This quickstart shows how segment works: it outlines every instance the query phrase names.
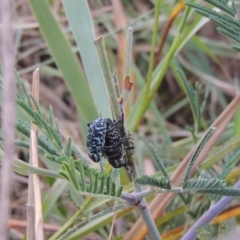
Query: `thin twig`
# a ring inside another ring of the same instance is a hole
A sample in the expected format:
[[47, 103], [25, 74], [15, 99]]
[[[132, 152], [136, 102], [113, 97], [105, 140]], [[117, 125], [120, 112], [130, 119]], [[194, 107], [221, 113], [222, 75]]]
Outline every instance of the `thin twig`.
[[[203, 227], [209, 224], [215, 217], [221, 213], [234, 198], [235, 197], [222, 197], [216, 204], [209, 208], [209, 210], [202, 215], [193, 225], [183, 237], [182, 240], [191, 240], [196, 238], [196, 229], [199, 227]], [[233, 186], [236, 188], [240, 188], [240, 181], [239, 181]]]
[[0, 9], [1, 21], [2, 25], [1, 38], [1, 59], [3, 66], [3, 99], [2, 110], [3, 114], [2, 125], [2, 129], [4, 140], [4, 151], [5, 153], [1, 171], [0, 200], [0, 211], [1, 215], [0, 222], [0, 235], [2, 240], [8, 239], [8, 233], [7, 222], [9, 217], [10, 203], [10, 196], [12, 187], [12, 163], [14, 156], [14, 145], [15, 105], [15, 81], [13, 71], [14, 62], [13, 55], [13, 43], [12, 14], [12, 1], [6, 0], [1, 0]]
[[[27, 239], [32, 240], [34, 240], [35, 233], [34, 224], [35, 219], [34, 216], [34, 199], [33, 182], [33, 176], [31, 173], [28, 178], [28, 203], [26, 204], [27, 208], [27, 224], [26, 233]], [[29, 165], [32, 166], [32, 164], [30, 161]]]
[[113, 233], [113, 231], [116, 219], [117, 215], [117, 214], [116, 210], [113, 215], [112, 222], [109, 235], [108, 240], [111, 240]]

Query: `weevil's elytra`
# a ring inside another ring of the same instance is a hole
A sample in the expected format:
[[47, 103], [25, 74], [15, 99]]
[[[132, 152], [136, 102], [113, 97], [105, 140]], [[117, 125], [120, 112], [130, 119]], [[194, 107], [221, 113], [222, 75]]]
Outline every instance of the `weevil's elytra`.
[[102, 157], [102, 152], [98, 152], [94, 153], [90, 152], [89, 155], [90, 158], [95, 162], [99, 162]]
[[[125, 166], [125, 159], [123, 156], [123, 141], [124, 143], [125, 139], [123, 139], [117, 125], [118, 122], [107, 119], [106, 123], [107, 125], [107, 130], [106, 135], [105, 144], [103, 148], [103, 155], [107, 158], [108, 158], [109, 163], [115, 168], [119, 168]], [[119, 120], [122, 121], [122, 120], [123, 119]]]
[[99, 162], [102, 156], [102, 150], [105, 143], [106, 131], [106, 119], [100, 116], [99, 118], [94, 121], [90, 123], [88, 123], [89, 129], [87, 137], [87, 146], [89, 150], [89, 157], [95, 162]]

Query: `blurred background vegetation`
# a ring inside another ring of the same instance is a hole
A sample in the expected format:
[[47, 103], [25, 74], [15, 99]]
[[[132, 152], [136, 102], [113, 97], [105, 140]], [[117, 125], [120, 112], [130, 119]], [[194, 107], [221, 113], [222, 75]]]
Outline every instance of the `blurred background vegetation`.
[[[70, 137], [84, 157], [88, 158], [86, 145], [87, 123], [97, 118], [100, 113], [107, 118], [111, 116], [110, 108], [93, 41], [98, 36], [104, 36], [111, 69], [116, 68], [121, 88], [123, 88], [125, 68], [126, 30], [130, 25], [133, 29], [132, 68], [130, 80], [134, 84], [126, 110], [127, 128], [135, 134], [136, 155], [137, 163], [141, 174], [158, 175], [157, 165], [152, 159], [148, 144], [154, 145], [168, 170], [172, 173], [195, 144], [198, 139], [226, 108], [239, 91], [239, 54], [231, 49], [232, 40], [218, 33], [214, 24], [209, 20], [197, 14], [189, 8], [188, 18], [183, 22], [183, 14], [186, 7], [183, 1], [162, 0], [160, 8], [156, 9], [157, 0], [134, 0], [130, 1], [110, 0], [69, 1], [51, 0], [47, 1], [21, 0], [14, 0], [15, 56], [15, 66], [18, 73], [30, 90], [32, 73], [36, 68], [40, 67], [40, 103], [43, 113], [52, 105], [55, 117], [58, 119], [64, 142]], [[163, 217], [157, 219], [156, 222], [163, 239], [179, 239], [186, 229], [210, 207], [212, 201], [206, 196], [184, 196], [178, 195], [165, 210]], [[41, 181], [43, 203], [44, 231], [47, 239], [62, 227], [76, 212], [76, 207], [67, 197], [65, 193], [69, 186], [62, 180], [42, 176]], [[202, 164], [209, 177], [218, 177], [230, 153], [238, 149], [240, 128], [240, 112], [238, 109], [233, 120], [222, 133], [212, 151]], [[8, 223], [13, 240], [24, 238], [26, 224], [27, 178], [15, 173], [12, 203], [12, 218]], [[108, 239], [112, 218], [108, 215], [104, 218], [82, 227], [74, 239]], [[122, 239], [124, 234], [131, 228], [139, 217], [138, 211], [133, 208], [120, 211], [112, 239]], [[240, 209], [238, 201], [231, 206], [205, 230], [217, 235], [225, 234], [218, 230], [223, 228], [220, 221], [226, 221], [226, 225], [237, 226]], [[107, 200], [80, 196], [75, 196], [79, 205], [86, 204], [86, 212], [96, 213], [111, 205]], [[185, 76], [199, 92], [199, 106], [194, 105], [184, 82]], [[237, 181], [240, 171], [239, 165], [235, 165], [225, 179], [232, 185]], [[124, 186], [124, 191], [132, 191], [133, 187], [125, 169], [121, 169], [121, 182]], [[17, 157], [22, 160], [28, 162], [29, 152], [20, 148], [15, 150]], [[49, 160], [41, 158], [41, 167], [56, 170], [57, 166]], [[18, 110], [17, 118], [26, 121], [30, 121]], [[181, 69], [185, 74], [180, 74], [175, 68]], [[24, 139], [17, 132], [17, 139]], [[202, 88], [195, 85], [197, 81]], [[161, 11], [158, 16], [155, 11]]]

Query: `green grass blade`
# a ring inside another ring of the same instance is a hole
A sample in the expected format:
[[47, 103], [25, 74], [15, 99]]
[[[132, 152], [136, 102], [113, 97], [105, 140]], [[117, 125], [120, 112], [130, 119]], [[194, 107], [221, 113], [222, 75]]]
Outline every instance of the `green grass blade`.
[[53, 207], [57, 205], [56, 203], [58, 199], [62, 194], [63, 192], [66, 188], [68, 184], [67, 182], [62, 180], [63, 179], [57, 179], [50, 189], [50, 190], [46, 195], [44, 198], [43, 203], [43, 218], [44, 216], [45, 220], [51, 211]]
[[39, 24], [40, 29], [52, 55], [55, 60], [56, 64], [63, 74], [66, 83], [69, 89], [77, 104], [81, 119], [86, 122], [93, 120], [97, 114], [96, 110], [91, 94], [89, 87], [83, 76], [80, 65], [78, 62], [76, 57], [73, 52], [70, 45], [57, 22], [54, 18], [49, 5], [47, 1], [28, 0], [32, 10]]
[[234, 124], [233, 132], [233, 136], [236, 136], [240, 134], [240, 110], [239, 108], [235, 115]]
[[111, 117], [111, 113], [105, 85], [98, 58], [96, 49], [94, 43], [95, 38], [94, 29], [89, 7], [87, 1], [69, 0], [63, 0], [63, 4], [69, 23], [77, 44], [81, 57], [84, 67], [87, 78], [92, 92], [93, 98], [99, 114], [101, 113], [104, 117]]

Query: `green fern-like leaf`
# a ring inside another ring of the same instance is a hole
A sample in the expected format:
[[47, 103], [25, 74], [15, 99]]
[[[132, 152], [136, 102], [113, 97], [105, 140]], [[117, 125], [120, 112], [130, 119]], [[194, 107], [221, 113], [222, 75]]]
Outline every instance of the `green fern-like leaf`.
[[204, 189], [200, 190], [200, 189], [193, 192], [199, 194], [203, 194], [223, 196], [240, 197], [240, 189], [225, 187], [224, 188], [218, 189]]
[[75, 161], [76, 168], [80, 174], [80, 179], [81, 185], [80, 183], [81, 187], [81, 191], [85, 192], [86, 191], [86, 187], [85, 180], [86, 179], [83, 165], [81, 161]]
[[20, 120], [17, 120], [16, 123], [16, 129], [20, 132], [27, 137], [30, 137], [30, 127], [27, 123]]
[[87, 161], [78, 150], [73, 144], [72, 147], [72, 151], [76, 156], [78, 158], [83, 160], [86, 165], [88, 165], [88, 162]]
[[240, 46], [233, 45], [232, 48], [236, 51], [240, 52]]
[[[199, 5], [199, 4], [188, 1], [186, 1], [186, 4], [194, 9], [197, 13], [206, 17], [210, 19], [218, 25], [218, 26], [217, 30], [221, 33], [229, 37], [235, 41], [239, 43], [240, 43], [240, 22], [239, 20], [235, 18], [236, 12], [234, 1], [230, 1], [206, 0], [206, 2], [208, 2], [214, 6], [222, 10], [228, 14], [222, 14], [204, 6]], [[231, 15], [226, 15], [229, 14]]]
[[152, 177], [146, 175], [142, 175], [142, 176], [135, 179], [137, 183], [141, 185], [145, 185], [157, 187], [159, 188], [170, 189], [172, 188], [171, 181], [171, 180], [163, 178], [162, 176], [162, 178], [158, 178]]
[[[28, 149], [29, 151], [30, 147], [30, 144], [24, 141], [15, 140], [14, 142], [15, 146], [16, 146]], [[44, 156], [45, 154], [46, 156], [46, 153], [44, 149], [39, 146], [38, 147], [38, 152], [39, 154]]]
[[40, 115], [39, 114], [38, 112], [34, 112], [33, 119], [32, 119], [40, 129], [43, 133], [45, 133], [48, 138], [51, 138], [48, 140], [52, 140], [53, 139], [49, 133], [48, 132], [48, 126], [49, 126], [45, 119]]
[[200, 90], [201, 86], [197, 82], [194, 89], [190, 83], [187, 79], [179, 64], [178, 64], [176, 60], [172, 62], [175, 65], [176, 69], [176, 71], [180, 77], [184, 86], [190, 104], [194, 119], [195, 124], [195, 128], [193, 133], [196, 134], [198, 131], [200, 127], [200, 113], [201, 109], [200, 104], [200, 97], [199, 99], [200, 94]]
[[93, 193], [96, 193], [94, 194], [98, 193], [99, 183], [99, 177], [100, 173], [98, 172], [96, 172], [94, 182], [94, 186]]
[[52, 106], [50, 104], [49, 109], [49, 119], [50, 125], [53, 129], [54, 127], [54, 119]]
[[98, 177], [96, 173], [95, 175], [95, 172], [93, 168], [89, 168], [89, 172], [87, 173], [89, 173], [90, 183], [90, 187], [89, 191], [90, 193], [94, 193], [95, 182], [95, 178]]
[[80, 188], [80, 186], [77, 178], [76, 175], [75, 171], [72, 171], [72, 168], [71, 163], [63, 162], [61, 166], [61, 171], [60, 169], [59, 174], [65, 178], [67, 180], [68, 180], [75, 190], [77, 192], [79, 192]]
[[236, 14], [237, 13], [236, 10], [235, 4], [233, 0], [232, 1], [226, 0], [228, 1], [222, 0], [205, 0], [205, 2], [207, 2], [218, 8], [234, 17]]
[[71, 157], [72, 151], [72, 142], [71, 138], [69, 138], [65, 149], [65, 154], [69, 159]]
[[100, 183], [99, 194], [103, 193], [104, 192], [104, 188], [106, 180], [106, 178], [104, 174], [103, 173], [100, 177]]
[[63, 149], [63, 146], [62, 137], [59, 125], [58, 121], [55, 117], [56, 131], [56, 133], [58, 141], [58, 146], [59, 144], [60, 149]]
[[56, 146], [57, 146], [59, 150], [62, 150], [62, 141], [59, 137], [59, 136], [53, 128], [49, 125], [48, 124], [47, 128], [49, 135], [50, 138], [54, 141], [55, 145]]
[[110, 175], [103, 172], [99, 172], [95, 169], [84, 163], [80, 160], [69, 159], [69, 162], [66, 161], [62, 163], [61, 169], [58, 173], [71, 184], [78, 193], [80, 192], [85, 195], [100, 196], [104, 196], [114, 198], [120, 197], [123, 188], [122, 184], [117, 188], [115, 183], [112, 180]]
[[212, 195], [225, 196], [240, 197], [240, 189], [225, 187], [226, 183], [226, 181], [218, 179], [212, 179], [194, 178], [196, 179], [191, 179], [186, 182], [185, 183], [182, 187], [183, 188], [183, 192], [189, 193], [203, 194]]
[[[59, 156], [59, 154], [55, 148], [52, 145], [44, 136], [43, 134], [39, 133], [38, 136], [38, 144], [47, 152], [52, 155]], [[30, 136], [30, 127], [27, 123], [20, 120], [17, 120], [16, 123], [16, 129], [24, 135], [29, 138]]]
[[213, 188], [219, 189], [224, 187], [226, 183], [224, 180], [216, 179], [209, 179], [197, 178], [193, 178], [195, 179], [190, 179], [184, 183], [185, 184], [181, 187], [184, 189], [194, 190], [211, 189], [215, 189]]
[[106, 191], [106, 195], [110, 195], [111, 194], [112, 184], [111, 177], [109, 176], [107, 176], [106, 180], [106, 184], [107, 190]]
[[67, 156], [59, 156], [48, 154], [46, 154], [45, 157], [50, 160], [56, 163], [62, 164], [60, 163], [68, 162], [69, 160], [69, 159], [65, 157]]
[[219, 177], [220, 179], [224, 179], [227, 175], [232, 169], [234, 165], [238, 162], [239, 162], [240, 151], [240, 147], [238, 148], [232, 153], [227, 157], [226, 162], [222, 168], [223, 169], [222, 172]]
[[64, 179], [68, 181], [69, 181], [69, 175], [65, 172], [67, 171], [61, 170], [58, 171], [60, 176]]
[[114, 196], [112, 197], [116, 196], [116, 185], [113, 181], [111, 191], [111, 196]]
[[123, 190], [123, 186], [121, 185], [120, 185], [117, 190], [116, 196], [119, 197], [121, 196]]
[[15, 74], [17, 82], [17, 83], [21, 92], [20, 93], [21, 99], [30, 107], [32, 107], [30, 95], [27, 91], [25, 85], [22, 80], [19, 76], [15, 70]]
[[150, 148], [152, 152], [152, 154], [158, 166], [158, 167], [162, 173], [164, 177], [164, 178], [169, 180], [170, 178], [166, 169], [164, 166], [163, 162], [162, 161], [158, 155], [156, 150], [157, 149], [152, 146], [150, 146]]
[[40, 116], [42, 115], [40, 108], [36, 100], [32, 94], [29, 95], [31, 99], [34, 104], [34, 106], [35, 106], [37, 111]]
[[16, 102], [25, 112], [28, 116], [29, 117], [31, 118], [29, 119], [35, 119], [34, 114], [34, 110], [33, 112], [32, 106], [28, 106], [22, 99], [17, 99]]
[[207, 132], [203, 137], [198, 145], [191, 158], [185, 174], [183, 181], [183, 186], [187, 180], [188, 180], [190, 176], [191, 170], [201, 151], [204, 146], [208, 140], [212, 135], [215, 129], [214, 128], [210, 128]]
[[73, 199], [69, 190], [66, 192], [66, 194], [67, 196], [70, 201], [80, 210], [81, 208]]

